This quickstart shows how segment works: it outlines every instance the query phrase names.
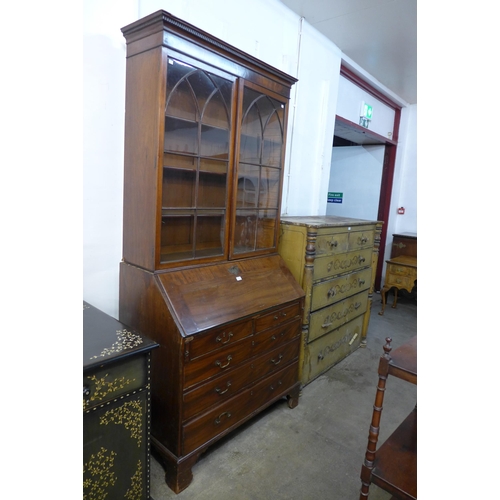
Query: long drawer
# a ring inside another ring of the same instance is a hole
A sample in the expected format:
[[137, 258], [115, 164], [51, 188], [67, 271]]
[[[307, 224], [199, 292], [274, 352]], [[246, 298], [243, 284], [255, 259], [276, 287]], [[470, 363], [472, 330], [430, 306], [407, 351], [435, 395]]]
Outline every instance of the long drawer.
[[311, 310], [314, 311], [337, 302], [361, 291], [369, 289], [371, 281], [372, 269], [368, 268], [347, 275], [343, 275], [333, 279], [314, 285], [312, 292]]
[[350, 354], [359, 347], [362, 332], [363, 316], [359, 316], [352, 321], [306, 345], [304, 352], [303, 382], [308, 382], [315, 378]]
[[270, 403], [275, 399], [287, 393], [297, 381], [298, 362], [295, 362], [263, 380], [220, 405], [208, 411], [199, 417], [183, 426], [183, 440], [182, 451], [184, 455], [190, 453], [225, 431], [236, 425], [264, 405]]
[[300, 347], [299, 339], [292, 340], [261, 356], [254, 358], [226, 374], [213, 379], [185, 393], [183, 397], [184, 405], [184, 411], [183, 420], [187, 420], [202, 412], [211, 406], [225, 401], [234, 396], [239, 391], [260, 379], [278, 370], [298, 358]]
[[346, 299], [333, 305], [326, 307], [311, 314], [309, 322], [309, 326], [308, 343], [320, 337], [350, 321], [356, 317], [365, 313], [368, 305], [368, 289], [362, 292]]
[[364, 249], [336, 255], [332, 255], [316, 258], [314, 263], [313, 278], [313, 282], [349, 272], [355, 271], [358, 269], [366, 267], [371, 265], [372, 249]]

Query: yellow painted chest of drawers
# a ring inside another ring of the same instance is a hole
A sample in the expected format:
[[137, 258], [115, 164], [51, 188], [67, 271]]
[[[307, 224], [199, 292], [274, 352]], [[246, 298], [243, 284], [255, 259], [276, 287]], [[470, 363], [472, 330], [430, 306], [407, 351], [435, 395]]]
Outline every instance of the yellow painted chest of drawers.
[[354, 351], [365, 341], [369, 321], [382, 222], [331, 216], [283, 216], [281, 220], [280, 236], [278, 251], [293, 275], [305, 292], [305, 302], [302, 329], [303, 334], [300, 357], [300, 377], [302, 385], [307, 384]]

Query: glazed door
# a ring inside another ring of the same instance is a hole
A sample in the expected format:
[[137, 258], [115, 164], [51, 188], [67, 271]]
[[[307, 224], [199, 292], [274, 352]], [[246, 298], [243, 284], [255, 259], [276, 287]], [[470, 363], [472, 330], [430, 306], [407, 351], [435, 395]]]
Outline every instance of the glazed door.
[[227, 254], [226, 245], [230, 159], [233, 153], [231, 145], [232, 107], [235, 78], [214, 70], [198, 67], [176, 58], [168, 57], [164, 133], [164, 143], [160, 247], [161, 245], [161, 264], [192, 260], [222, 258]]
[[279, 96], [271, 94], [256, 86], [244, 83], [240, 97], [240, 113], [238, 158], [236, 163], [234, 215], [231, 246], [231, 258], [267, 253], [275, 250], [277, 245], [277, 236], [282, 184], [282, 175], [285, 146], [286, 100]]

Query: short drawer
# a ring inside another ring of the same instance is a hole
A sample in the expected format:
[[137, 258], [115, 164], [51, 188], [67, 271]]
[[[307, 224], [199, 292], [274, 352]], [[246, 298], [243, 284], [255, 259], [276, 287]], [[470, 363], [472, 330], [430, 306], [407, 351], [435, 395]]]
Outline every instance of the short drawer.
[[362, 250], [335, 255], [316, 258], [314, 262], [313, 281], [317, 281], [359, 269], [364, 267], [371, 266], [372, 254], [372, 249]]
[[307, 383], [315, 378], [342, 360], [358, 348], [361, 340], [363, 322], [364, 316], [359, 317], [337, 329], [319, 338], [305, 346], [303, 371], [302, 376], [302, 382]]
[[277, 327], [260, 332], [253, 337], [252, 353], [255, 354], [271, 350], [300, 335], [301, 331], [302, 317], [296, 317], [293, 321], [280, 325]]
[[387, 276], [387, 280], [384, 286], [395, 286], [405, 288], [411, 291], [415, 280], [415, 276], [403, 276], [389, 273]]
[[285, 322], [295, 317], [301, 315], [301, 310], [299, 301], [279, 309], [267, 314], [265, 314], [255, 319], [255, 332], [257, 333], [261, 331], [275, 326]]
[[93, 370], [83, 375], [83, 406], [84, 410], [99, 404], [105, 403], [146, 386], [148, 381], [147, 355], [137, 356]]
[[368, 304], [368, 289], [362, 292], [346, 299], [331, 306], [326, 307], [311, 314], [309, 322], [308, 343], [320, 337], [350, 321], [366, 312]]
[[362, 291], [370, 288], [372, 273], [371, 267], [359, 271], [323, 282], [313, 285], [311, 306], [311, 310], [315, 311], [324, 307], [330, 305]]
[[347, 232], [338, 232], [336, 233], [324, 234], [318, 235], [315, 245], [316, 252], [316, 256], [328, 255], [332, 255], [338, 253], [343, 253], [348, 251], [349, 245], [348, 247], [349, 235]]
[[210, 353], [193, 361], [186, 362], [184, 368], [184, 387], [187, 388], [223, 373], [230, 371], [241, 363], [246, 361], [250, 356], [252, 344], [252, 337], [248, 337], [233, 345], [230, 345], [223, 349], [217, 350]]
[[349, 234], [349, 250], [352, 250], [366, 248], [372, 248], [374, 245], [374, 240], [375, 232], [373, 228], [369, 229], [366, 229], [362, 231], [356, 231]]
[[297, 381], [298, 366], [296, 363], [274, 374], [197, 418], [183, 426], [183, 445], [182, 454], [185, 455], [195, 450], [220, 434], [228, 430], [250, 416], [254, 412], [264, 405], [285, 394]]
[[216, 404], [221, 403], [237, 394], [242, 389], [254, 383], [258, 380], [280, 369], [298, 358], [300, 346], [298, 338], [296, 342], [290, 342], [271, 351], [262, 356], [255, 358], [226, 374], [212, 379], [208, 382], [185, 393], [183, 397], [184, 403], [184, 420], [187, 420]]
[[390, 274], [400, 276], [404, 276], [413, 277], [416, 275], [416, 271], [414, 267], [400, 265], [398, 264], [388, 264], [387, 269]]
[[194, 340], [186, 344], [189, 359], [193, 360], [208, 353], [226, 346], [237, 342], [253, 333], [253, 324], [251, 320], [235, 323], [212, 329], [205, 333], [194, 336]]

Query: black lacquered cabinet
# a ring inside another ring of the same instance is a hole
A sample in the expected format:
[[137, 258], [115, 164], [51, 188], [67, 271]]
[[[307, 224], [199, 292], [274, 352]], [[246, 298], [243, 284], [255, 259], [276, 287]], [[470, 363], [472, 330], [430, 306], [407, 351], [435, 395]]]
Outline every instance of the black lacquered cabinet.
[[149, 499], [150, 425], [150, 377], [151, 351], [157, 344], [84, 301], [83, 306], [83, 499]]

